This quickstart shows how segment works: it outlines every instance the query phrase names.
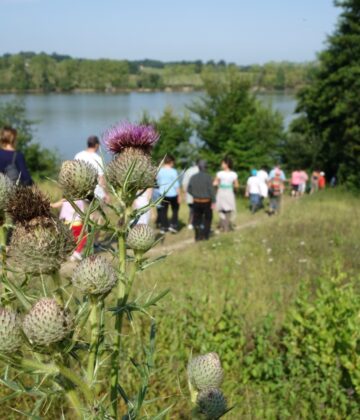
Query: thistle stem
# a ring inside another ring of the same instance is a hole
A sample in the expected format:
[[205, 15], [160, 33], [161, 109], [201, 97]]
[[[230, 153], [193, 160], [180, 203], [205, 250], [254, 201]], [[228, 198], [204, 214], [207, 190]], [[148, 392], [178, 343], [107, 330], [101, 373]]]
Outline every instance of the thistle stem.
[[83, 419], [84, 417], [84, 409], [80, 400], [75, 390], [73, 389], [68, 389], [70, 390], [65, 390], [65, 392], [66, 396], [76, 415], [79, 419]]
[[2, 269], [2, 273], [5, 274], [6, 272], [6, 245], [7, 231], [4, 225], [1, 225], [0, 228], [0, 241], [1, 257]]
[[26, 359], [21, 359], [20, 361], [21, 365], [25, 368], [42, 372], [47, 373], [51, 375], [61, 375], [68, 379], [72, 384], [77, 386], [80, 390], [84, 396], [86, 400], [89, 405], [93, 405], [94, 401], [94, 396], [92, 392], [85, 382], [72, 370], [60, 364], [47, 364], [39, 362], [34, 360]]
[[[111, 359], [111, 388], [110, 392], [111, 402], [111, 414], [116, 420], [118, 417], [118, 409], [117, 405], [119, 368], [122, 324], [122, 313], [117, 313], [115, 317], [115, 334], [113, 346], [113, 351]], [[120, 231], [118, 238], [119, 266], [119, 273], [116, 306], [121, 306], [125, 294], [123, 281], [126, 273], [126, 236], [124, 231]]]
[[64, 298], [63, 292], [61, 288], [61, 277], [59, 271], [57, 270], [58, 271], [54, 271], [51, 275], [55, 288], [55, 294], [62, 306], [64, 306], [65, 301]]
[[89, 384], [91, 385], [94, 378], [94, 372], [96, 364], [99, 337], [100, 327], [98, 307], [99, 303], [95, 296], [91, 296], [90, 299], [91, 310], [89, 318], [90, 324], [91, 333], [89, 354], [87, 370], [87, 376]]

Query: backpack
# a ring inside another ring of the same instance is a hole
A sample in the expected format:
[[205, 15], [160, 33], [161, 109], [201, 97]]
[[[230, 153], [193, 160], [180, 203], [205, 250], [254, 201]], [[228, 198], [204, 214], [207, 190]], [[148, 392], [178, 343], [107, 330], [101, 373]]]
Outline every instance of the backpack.
[[281, 178], [281, 174], [280, 172], [276, 172], [274, 177], [271, 179], [269, 187], [271, 195], [276, 197], [281, 195], [282, 191], [283, 182]]
[[20, 173], [17, 167], [15, 162], [16, 158], [16, 152], [14, 152], [11, 163], [5, 167], [4, 171], [3, 172], [13, 183], [17, 183], [18, 182], [20, 177]]

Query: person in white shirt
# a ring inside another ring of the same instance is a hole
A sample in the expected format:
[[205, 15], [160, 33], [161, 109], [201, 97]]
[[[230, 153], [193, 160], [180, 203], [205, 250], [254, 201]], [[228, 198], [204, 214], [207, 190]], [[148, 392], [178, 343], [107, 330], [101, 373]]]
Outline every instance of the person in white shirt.
[[97, 136], [90, 136], [87, 141], [87, 149], [76, 154], [74, 158], [76, 160], [80, 160], [85, 161], [91, 164], [96, 170], [98, 174], [98, 184], [95, 189], [94, 196], [100, 200], [108, 201], [108, 195], [105, 188], [106, 186], [103, 167], [103, 163], [102, 159], [97, 152], [98, 152], [100, 145], [99, 140]]
[[228, 157], [225, 157], [222, 162], [221, 166], [222, 170], [217, 173], [213, 185], [218, 188], [216, 196], [216, 206], [219, 213], [220, 221], [220, 229], [225, 232], [232, 230], [232, 224], [233, 216], [236, 212], [236, 207], [235, 192], [239, 186], [237, 174], [232, 170], [233, 164], [232, 160]]
[[193, 229], [193, 198], [188, 192], [188, 187], [191, 177], [199, 172], [199, 168], [197, 164], [196, 165], [189, 167], [185, 172], [183, 176], [182, 185], [182, 189], [184, 193], [186, 196], [186, 201], [189, 208], [189, 212], [188, 227], [189, 229]]
[[252, 213], [254, 213], [260, 208], [261, 204], [261, 198], [262, 194], [261, 181], [259, 177], [257, 175], [257, 170], [253, 169], [251, 172], [251, 176], [248, 178], [246, 186], [245, 196], [249, 198], [250, 204], [250, 209]]
[[268, 196], [268, 184], [269, 176], [267, 172], [263, 167], [262, 169], [258, 170], [257, 173], [257, 177], [259, 178], [261, 191], [260, 206], [263, 207], [264, 207], [264, 201]]
[[[96, 187], [94, 192], [94, 196], [101, 202], [109, 203], [109, 196], [106, 191], [106, 184], [103, 167], [103, 161], [101, 157], [97, 153], [99, 149], [100, 145], [99, 140], [97, 136], [90, 136], [87, 141], [87, 149], [76, 154], [74, 158], [76, 160], [80, 160], [85, 161], [92, 165], [96, 170], [98, 174], [98, 183]], [[102, 215], [97, 211], [91, 215], [92, 220], [100, 224], [102, 221]], [[99, 239], [99, 232], [97, 232], [94, 239], [94, 248], [100, 248]], [[88, 198], [90, 201], [93, 197], [89, 196]]]

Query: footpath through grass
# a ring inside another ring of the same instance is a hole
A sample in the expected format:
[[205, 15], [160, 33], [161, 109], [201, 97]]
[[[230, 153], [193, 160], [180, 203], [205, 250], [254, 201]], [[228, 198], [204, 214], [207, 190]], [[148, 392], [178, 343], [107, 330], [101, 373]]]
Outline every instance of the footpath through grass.
[[[216, 236], [207, 243], [192, 244], [173, 252], [169, 257], [144, 272], [137, 280], [137, 294], [142, 300], [144, 291], [170, 289], [169, 295], [159, 303], [153, 314], [156, 318], [157, 328], [155, 371], [149, 393], [149, 418], [159, 410], [173, 404], [168, 419], [188, 419], [191, 410], [186, 381], [186, 366], [190, 353], [218, 352], [223, 362], [225, 373], [224, 392], [234, 409], [227, 415], [226, 419], [322, 418], [326, 419], [360, 418], [359, 402], [360, 384], [360, 322], [359, 260], [360, 198], [338, 190], [323, 192], [297, 200], [287, 200], [282, 215], [269, 218], [263, 214], [251, 215], [242, 208], [238, 218], [238, 225], [252, 221], [259, 222], [229, 234]], [[140, 380], [130, 362], [130, 357], [141, 362], [143, 355], [140, 337], [148, 337], [149, 323], [140, 320], [135, 314], [129, 329], [129, 337], [124, 337], [126, 368], [120, 375], [130, 395]], [[0, 418], [24, 418], [8, 410], [15, 400], [0, 405]], [[42, 418], [61, 417], [61, 400]], [[179, 236], [169, 239], [169, 243], [191, 237], [192, 233], [183, 231]], [[17, 401], [16, 408], [23, 410], [34, 402]], [[139, 340], [134, 344], [134, 331]]]

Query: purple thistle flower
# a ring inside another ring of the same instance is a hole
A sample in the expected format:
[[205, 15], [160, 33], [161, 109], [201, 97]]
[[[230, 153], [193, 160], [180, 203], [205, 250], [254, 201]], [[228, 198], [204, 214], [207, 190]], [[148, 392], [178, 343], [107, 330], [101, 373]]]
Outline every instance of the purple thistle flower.
[[133, 124], [129, 122], [125, 122], [114, 125], [106, 131], [103, 136], [103, 142], [106, 148], [111, 152], [115, 154], [122, 152], [126, 148], [130, 147], [143, 149], [146, 152], [150, 152], [149, 151], [159, 138], [159, 135], [152, 125]]

